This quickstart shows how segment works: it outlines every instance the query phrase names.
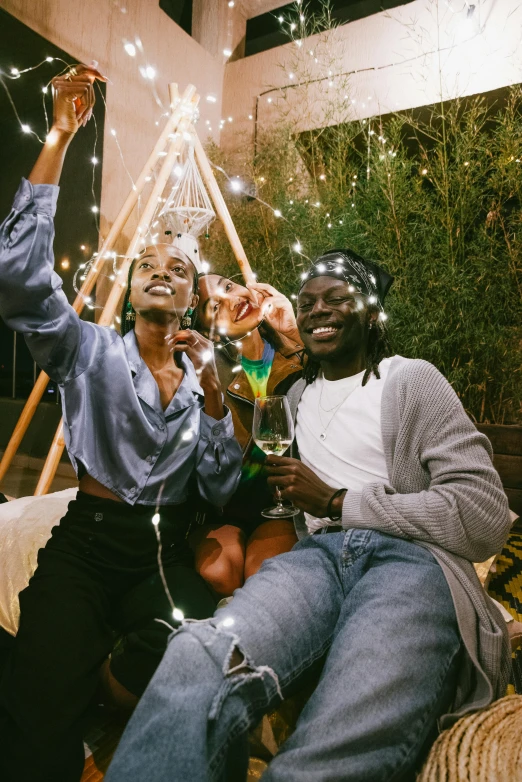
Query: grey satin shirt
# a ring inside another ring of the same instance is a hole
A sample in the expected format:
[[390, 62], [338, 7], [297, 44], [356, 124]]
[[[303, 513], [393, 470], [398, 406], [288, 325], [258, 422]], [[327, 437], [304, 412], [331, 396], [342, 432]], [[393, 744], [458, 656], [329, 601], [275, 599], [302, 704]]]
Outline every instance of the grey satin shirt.
[[230, 410], [220, 422], [205, 414], [203, 393], [190, 360], [182, 355], [184, 376], [181, 384], [166, 410], [162, 409], [157, 383], [139, 353], [133, 330], [123, 338], [113, 330], [82, 321], [69, 304], [62, 290], [62, 281], [53, 269], [54, 216], [59, 188], [51, 185], [34, 185], [23, 179], [14, 200], [11, 212], [0, 228], [0, 315], [11, 328], [23, 334], [36, 363], [60, 385], [66, 446], [76, 472], [80, 462], [89, 474], [129, 504], [177, 504], [187, 500], [192, 484], [206, 501], [219, 506], [226, 504], [237, 487], [242, 463], [241, 450], [235, 438]]

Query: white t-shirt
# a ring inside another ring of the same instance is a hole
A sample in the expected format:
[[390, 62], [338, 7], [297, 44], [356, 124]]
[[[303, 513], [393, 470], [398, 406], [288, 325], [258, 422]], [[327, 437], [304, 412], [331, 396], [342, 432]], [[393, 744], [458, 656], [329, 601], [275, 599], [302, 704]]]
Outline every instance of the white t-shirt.
[[[319, 478], [333, 488], [344, 488], [360, 491], [364, 485], [374, 482], [383, 483], [389, 482], [381, 433], [381, 403], [382, 391], [392, 359], [386, 357], [379, 365], [380, 381], [372, 374], [363, 388], [362, 383], [364, 372], [336, 381], [325, 380], [321, 375], [305, 389], [298, 405], [296, 424], [296, 438], [302, 462], [315, 472]], [[320, 519], [305, 513], [306, 522], [310, 533], [333, 522], [328, 519]]]

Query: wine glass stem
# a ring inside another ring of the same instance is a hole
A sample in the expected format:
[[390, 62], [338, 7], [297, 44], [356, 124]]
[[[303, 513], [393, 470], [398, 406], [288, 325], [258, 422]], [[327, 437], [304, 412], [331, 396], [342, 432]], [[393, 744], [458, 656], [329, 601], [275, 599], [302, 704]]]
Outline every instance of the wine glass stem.
[[277, 485], [276, 487], [276, 495], [277, 507], [279, 508], [283, 507], [282, 495], [280, 489]]

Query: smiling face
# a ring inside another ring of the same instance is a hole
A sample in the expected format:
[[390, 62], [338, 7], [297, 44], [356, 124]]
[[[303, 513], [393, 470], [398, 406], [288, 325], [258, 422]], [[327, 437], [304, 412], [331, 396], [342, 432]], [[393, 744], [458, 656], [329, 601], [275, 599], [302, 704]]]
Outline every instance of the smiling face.
[[199, 278], [200, 302], [198, 308], [198, 320], [207, 333], [214, 329], [216, 336], [226, 337], [230, 339], [236, 339], [243, 336], [257, 327], [262, 319], [261, 310], [250, 291], [245, 287], [227, 278], [214, 274], [210, 274]]
[[366, 351], [369, 321], [377, 316], [377, 309], [367, 307], [365, 297], [356, 292], [350, 292], [348, 282], [325, 276], [313, 278], [304, 284], [298, 296], [297, 309], [297, 325], [307, 352], [316, 360], [330, 362], [340, 359], [344, 362], [352, 360]]
[[194, 280], [196, 272], [194, 266], [183, 252], [169, 244], [159, 244], [145, 248], [134, 263], [129, 300], [137, 314], [149, 320], [162, 321], [174, 319], [181, 320], [188, 308], [196, 306], [198, 298], [194, 293]]

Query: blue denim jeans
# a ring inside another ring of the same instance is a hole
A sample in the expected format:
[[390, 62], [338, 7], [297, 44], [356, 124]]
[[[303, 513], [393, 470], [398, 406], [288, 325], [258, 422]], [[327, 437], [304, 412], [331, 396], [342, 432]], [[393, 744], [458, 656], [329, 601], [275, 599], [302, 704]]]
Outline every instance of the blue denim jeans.
[[435, 731], [438, 717], [451, 708], [461, 646], [453, 603], [444, 575], [431, 554], [419, 545], [368, 529], [343, 532], [315, 535], [299, 542], [290, 552], [268, 560], [212, 619], [186, 623], [171, 636], [165, 656], [131, 719], [104, 782], [234, 782], [245, 779], [248, 762], [247, 730], [296, 688], [324, 660], [318, 684], [300, 716], [295, 731], [272, 760], [262, 782], [384, 782], [413, 779], [418, 760]]

